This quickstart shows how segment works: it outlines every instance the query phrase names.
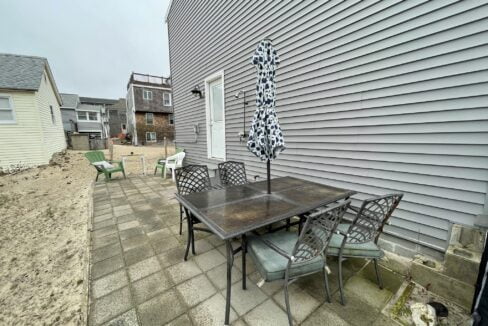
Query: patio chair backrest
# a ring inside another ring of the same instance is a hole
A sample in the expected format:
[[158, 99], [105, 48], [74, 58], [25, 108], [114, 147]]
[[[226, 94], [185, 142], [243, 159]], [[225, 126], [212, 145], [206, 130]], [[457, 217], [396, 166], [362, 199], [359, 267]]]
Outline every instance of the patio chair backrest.
[[364, 200], [356, 215], [356, 216], [347, 233], [349, 234], [347, 241], [349, 243], [365, 243], [373, 240], [376, 243], [382, 231], [385, 224], [392, 214], [395, 209], [398, 205], [403, 197], [403, 193], [395, 193]]
[[176, 169], [176, 183], [177, 189], [179, 194], [184, 195], [197, 192], [204, 191], [210, 188], [210, 179], [208, 171], [208, 167], [205, 165], [189, 165], [184, 167]]
[[175, 154], [179, 153], [184, 152], [184, 148], [180, 147], [176, 147], [175, 150]]
[[219, 176], [221, 184], [225, 186], [234, 185], [240, 185], [248, 183], [246, 175], [245, 167], [244, 163], [235, 161], [226, 161], [218, 164], [218, 168]]
[[305, 224], [301, 232], [298, 240], [292, 253], [293, 261], [290, 261], [289, 266], [293, 263], [302, 263], [313, 259], [325, 252], [332, 237], [350, 204], [350, 200], [331, 206], [324, 210], [319, 211], [315, 213], [310, 213], [307, 217]]
[[106, 161], [104, 154], [102, 151], [90, 151], [85, 153], [85, 156], [90, 162], [91, 163], [103, 161]]
[[167, 158], [167, 162], [172, 161], [174, 161], [175, 166], [177, 167], [181, 167], [186, 154], [184, 153], [186, 152], [180, 152], [178, 153], [173, 155]]

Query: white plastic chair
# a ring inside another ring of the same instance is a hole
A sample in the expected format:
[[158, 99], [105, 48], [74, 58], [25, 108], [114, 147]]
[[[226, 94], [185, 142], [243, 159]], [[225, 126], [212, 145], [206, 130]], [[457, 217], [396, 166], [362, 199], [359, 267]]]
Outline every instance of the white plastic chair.
[[166, 178], [167, 171], [168, 167], [171, 171], [172, 176], [172, 180], [175, 182], [176, 179], [175, 174], [175, 170], [178, 168], [182, 167], [184, 156], [185, 158], [185, 152], [181, 152], [167, 158], [165, 163], [163, 177]]

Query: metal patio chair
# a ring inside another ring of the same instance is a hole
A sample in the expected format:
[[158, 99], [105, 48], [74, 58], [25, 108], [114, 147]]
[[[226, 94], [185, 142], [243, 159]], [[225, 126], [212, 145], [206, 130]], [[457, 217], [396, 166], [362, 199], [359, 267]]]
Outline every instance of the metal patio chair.
[[384, 256], [384, 252], [380, 248], [377, 243], [384, 226], [403, 197], [403, 193], [395, 193], [376, 197], [364, 200], [360, 208], [350, 206], [350, 209], [356, 213], [352, 223], [344, 223], [339, 225], [337, 229], [338, 233], [333, 236], [326, 253], [327, 255], [338, 256], [338, 263], [339, 285], [341, 300], [341, 304], [345, 304], [343, 289], [342, 264], [343, 257], [373, 259], [378, 284], [381, 290], [383, 285], [378, 266], [378, 260]]
[[218, 170], [220, 181], [220, 183], [224, 186], [240, 185], [247, 184], [248, 182], [246, 175], [245, 167], [244, 163], [235, 161], [226, 161], [218, 164]]
[[[189, 165], [184, 167], [176, 169], [176, 184], [178, 193], [182, 195], [186, 195], [197, 192], [205, 191], [211, 189], [210, 176], [209, 178], [208, 167], [205, 165]], [[188, 224], [188, 241], [184, 258], [185, 262], [188, 256], [190, 245], [191, 244], [193, 254], [195, 255], [194, 230], [209, 232], [212, 233], [207, 229], [192, 226], [201, 222], [186, 209], [184, 209]], [[183, 217], [180, 209], [180, 235], [182, 232], [182, 227]]]
[[278, 280], [284, 280], [284, 286], [285, 300], [289, 324], [292, 325], [288, 288], [291, 283], [300, 277], [322, 272], [324, 279], [324, 287], [327, 301], [331, 302], [327, 275], [326, 251], [330, 241], [350, 203], [349, 200], [307, 214], [305, 223], [300, 234], [285, 231], [265, 234], [260, 236], [249, 236], [243, 252], [243, 258], [247, 251], [252, 258], [260, 274], [266, 282]]

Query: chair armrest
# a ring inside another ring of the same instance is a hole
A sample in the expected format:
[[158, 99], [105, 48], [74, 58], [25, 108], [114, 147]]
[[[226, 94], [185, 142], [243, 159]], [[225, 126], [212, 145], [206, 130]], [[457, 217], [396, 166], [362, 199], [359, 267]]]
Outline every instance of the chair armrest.
[[354, 206], [350, 205], [349, 204], [349, 209], [350, 209], [355, 212], [358, 213], [359, 211], [359, 207]]
[[265, 239], [260, 238], [261, 241], [270, 248], [275, 251], [282, 256], [288, 259], [293, 261], [293, 257], [280, 248], [278, 247], [273, 243], [272, 242]]
[[111, 160], [109, 161], [108, 162], [112, 164], [116, 163], [118, 166], [118, 167], [122, 167], [122, 168], [124, 167], [123, 162], [124, 161]]
[[342, 231], [338, 229], [335, 230], [336, 234], [339, 234], [345, 237], [346, 239], [349, 235], [349, 234]]

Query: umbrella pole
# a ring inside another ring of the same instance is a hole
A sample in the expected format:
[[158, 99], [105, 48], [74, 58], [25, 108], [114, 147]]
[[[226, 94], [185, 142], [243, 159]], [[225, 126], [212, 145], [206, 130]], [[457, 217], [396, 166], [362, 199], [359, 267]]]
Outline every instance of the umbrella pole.
[[267, 193], [270, 194], [271, 194], [271, 190], [270, 173], [270, 161], [268, 158], [267, 163]]

